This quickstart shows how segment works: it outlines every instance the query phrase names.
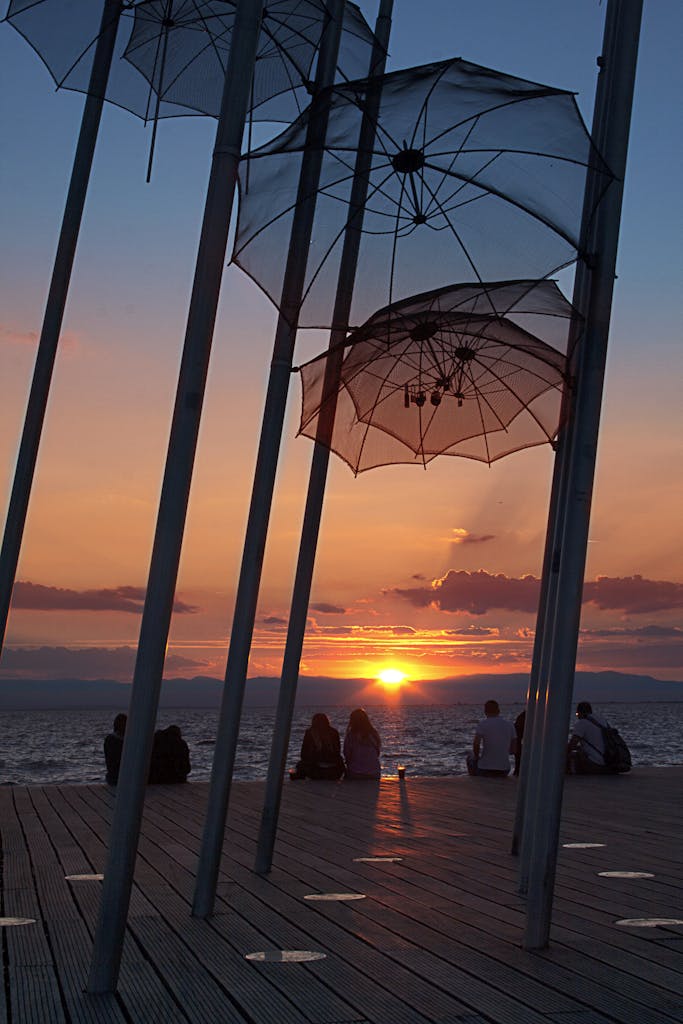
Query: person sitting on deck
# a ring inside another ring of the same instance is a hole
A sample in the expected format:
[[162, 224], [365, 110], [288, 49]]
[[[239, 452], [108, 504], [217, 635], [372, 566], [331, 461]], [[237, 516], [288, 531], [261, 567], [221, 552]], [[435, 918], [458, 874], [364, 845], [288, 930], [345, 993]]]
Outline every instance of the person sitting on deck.
[[105, 737], [104, 744], [104, 752], [106, 771], [106, 783], [115, 786], [118, 781], [127, 717], [125, 713], [119, 713], [114, 719], [112, 732]]
[[372, 725], [366, 711], [358, 707], [351, 713], [345, 736], [343, 751], [346, 764], [346, 779], [352, 779], [379, 780], [381, 772], [380, 759], [381, 741], [379, 735]]
[[604, 720], [593, 715], [591, 703], [582, 701], [577, 704], [576, 715], [576, 721], [572, 729], [567, 748], [567, 772], [573, 774], [602, 774], [606, 772], [604, 757], [604, 741], [601, 727], [607, 724]]
[[165, 729], [157, 730], [154, 737], [149, 776], [149, 784], [164, 784], [185, 783], [191, 770], [188, 745], [182, 738], [181, 729], [176, 725], [170, 725]]
[[519, 777], [521, 764], [522, 747], [525, 728], [526, 714], [526, 708], [519, 713], [514, 722], [514, 726], [517, 742], [514, 756], [515, 760], [514, 769], [514, 775]]
[[328, 717], [322, 713], [315, 713], [312, 718], [310, 727], [305, 732], [302, 744], [300, 759], [296, 767], [290, 774], [291, 779], [337, 780], [344, 774], [344, 762], [341, 755], [341, 747], [339, 733], [330, 723]]
[[500, 709], [497, 701], [489, 700], [484, 705], [485, 718], [477, 725], [473, 742], [473, 753], [467, 755], [466, 761], [468, 773], [473, 776], [505, 777], [510, 773], [509, 756], [515, 753], [517, 744], [514, 728], [511, 723], [500, 717]]

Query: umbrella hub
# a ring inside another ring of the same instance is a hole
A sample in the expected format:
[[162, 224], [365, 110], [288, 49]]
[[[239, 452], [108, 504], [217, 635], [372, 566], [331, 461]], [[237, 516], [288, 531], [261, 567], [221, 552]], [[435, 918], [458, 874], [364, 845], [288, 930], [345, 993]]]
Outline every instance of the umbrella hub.
[[473, 360], [476, 356], [476, 350], [468, 346], [459, 346], [454, 349], [453, 355], [462, 363], [467, 363]]
[[424, 167], [425, 159], [423, 151], [417, 149], [409, 148], [404, 145], [403, 149], [398, 151], [391, 159], [392, 166], [397, 173], [404, 174], [412, 174], [418, 172]]
[[439, 330], [439, 323], [436, 321], [424, 321], [417, 324], [410, 330], [409, 335], [411, 340], [418, 343], [429, 340], [434, 337]]

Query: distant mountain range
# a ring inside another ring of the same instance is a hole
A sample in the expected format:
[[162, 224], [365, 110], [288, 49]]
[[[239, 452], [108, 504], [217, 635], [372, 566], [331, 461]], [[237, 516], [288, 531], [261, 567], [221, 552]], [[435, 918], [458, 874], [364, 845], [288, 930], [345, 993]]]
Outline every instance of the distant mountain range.
[[[0, 710], [20, 709], [87, 708], [127, 708], [131, 686], [117, 681], [60, 679], [56, 680], [0, 680]], [[520, 673], [503, 675], [484, 674], [421, 682], [392, 695], [391, 700], [414, 705], [436, 704], [479, 703], [493, 697], [503, 704], [523, 701], [526, 697], [528, 675]], [[605, 671], [596, 673], [578, 672], [575, 679], [574, 700], [586, 699], [596, 703], [616, 701], [631, 702], [683, 700], [683, 682], [663, 681], [652, 677]], [[320, 677], [300, 677], [296, 703], [302, 707], [320, 707], [382, 704], [381, 691], [367, 692], [375, 681], [366, 679], [340, 679]], [[159, 705], [164, 708], [216, 708], [220, 702], [223, 681], [206, 677], [164, 680]], [[245, 693], [245, 707], [271, 707], [276, 705], [279, 680], [272, 678], [253, 678], [248, 681]]]

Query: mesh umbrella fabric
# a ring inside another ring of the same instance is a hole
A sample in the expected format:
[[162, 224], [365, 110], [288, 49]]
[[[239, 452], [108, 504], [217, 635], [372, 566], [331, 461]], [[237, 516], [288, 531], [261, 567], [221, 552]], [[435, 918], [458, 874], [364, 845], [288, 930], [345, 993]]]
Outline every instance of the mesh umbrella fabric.
[[[503, 74], [457, 59], [391, 73], [383, 77], [381, 105], [368, 180], [368, 191], [351, 321], [357, 323], [394, 297], [454, 281], [482, 281], [516, 277], [544, 278], [576, 257], [587, 165], [596, 166], [607, 185], [611, 176], [589, 138], [573, 94]], [[307, 117], [306, 113], [274, 140], [250, 153], [248, 188], [244, 168], [240, 174], [240, 209], [233, 258], [277, 305], [280, 297], [284, 258], [294, 206]], [[345, 228], [363, 103], [369, 80], [334, 87], [305, 293], [298, 320], [301, 327], [345, 327], [331, 323], [340, 249]]]
[[402, 463], [425, 465], [438, 455], [462, 456], [489, 463], [520, 449], [552, 441], [558, 429], [563, 385], [566, 379], [566, 347], [573, 310], [553, 280], [454, 285], [400, 301], [378, 312], [346, 339], [337, 398], [336, 416], [329, 444], [319, 436], [318, 422], [321, 411], [333, 396], [323, 393], [327, 352], [301, 367], [303, 393], [300, 433], [320, 441], [346, 461], [355, 474], [382, 465]]
[[[123, 0], [121, 28], [104, 98], [144, 119], [199, 114], [218, 117], [235, 13], [235, 0]], [[325, 0], [272, 0], [265, 10], [254, 78], [251, 116], [253, 120], [291, 121], [308, 101], [308, 87], [322, 31], [328, 15]], [[58, 87], [88, 93], [90, 76], [103, 5], [92, 0], [11, 0], [5, 18], [39, 54]], [[373, 36], [358, 7], [348, 3], [339, 62], [341, 81], [367, 72]]]

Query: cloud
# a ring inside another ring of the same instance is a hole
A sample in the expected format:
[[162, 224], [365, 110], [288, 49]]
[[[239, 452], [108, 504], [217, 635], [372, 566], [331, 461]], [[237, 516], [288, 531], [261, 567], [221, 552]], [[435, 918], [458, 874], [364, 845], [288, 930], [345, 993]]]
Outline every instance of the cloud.
[[[1, 661], [1, 677], [6, 678], [76, 678], [81, 679], [104, 678], [128, 681], [132, 680], [137, 648], [126, 646], [111, 648], [98, 647], [92, 648], [42, 647], [38, 648], [4, 648]], [[165, 674], [192, 671], [205, 668], [208, 663], [170, 653], [165, 658]]]
[[262, 617], [261, 621], [263, 625], [272, 626], [278, 626], [278, 627], [287, 625], [287, 619], [273, 615], [271, 616]]
[[590, 629], [582, 630], [582, 636], [593, 637], [629, 637], [650, 640], [654, 639], [677, 638], [683, 640], [683, 629], [672, 626], [649, 625], [644, 627], [601, 629]]
[[[0, 342], [15, 345], [36, 347], [38, 343], [39, 337], [38, 333], [34, 331], [17, 330], [7, 325], [0, 325]], [[65, 331], [60, 334], [59, 344], [60, 349], [69, 352], [75, 351], [79, 346], [79, 341], [78, 336], [73, 332]]]
[[311, 610], [316, 611], [322, 614], [346, 614], [346, 609], [343, 607], [323, 602], [317, 602], [310, 605]]
[[384, 626], [380, 625], [374, 626], [363, 626], [357, 627], [361, 632], [384, 633], [389, 633], [398, 636], [406, 636], [415, 635], [418, 631], [413, 627], [402, 625], [391, 626], [391, 625]]
[[[449, 613], [467, 613], [473, 615], [483, 615], [492, 609], [499, 609], [536, 614], [540, 582], [535, 576], [509, 577], [504, 574], [491, 574], [482, 569], [474, 572], [449, 570], [444, 576], [423, 587], [387, 589], [384, 594], [393, 594], [407, 601], [416, 607], [431, 607]], [[645, 614], [683, 607], [683, 584], [669, 581], [654, 581], [637, 575], [623, 578], [599, 577], [595, 580], [584, 582], [583, 603], [592, 603], [602, 610], [622, 611], [628, 614]]]
[[493, 608], [536, 613], [538, 601], [539, 580], [532, 576], [513, 578], [500, 574], [493, 575], [483, 570], [473, 572], [449, 570], [445, 576], [432, 582], [430, 586], [404, 589], [396, 588], [390, 591], [417, 607], [432, 607], [449, 613], [464, 612], [474, 615], [483, 615]]
[[4, 325], [0, 327], [0, 341], [12, 344], [28, 345], [35, 346], [38, 341], [38, 334], [34, 331], [19, 331]]
[[465, 528], [452, 528], [452, 535], [449, 539], [451, 543], [459, 545], [464, 544], [481, 544], [495, 539], [495, 535], [489, 534], [479, 535], [470, 533]]
[[[36, 611], [74, 610], [100, 612], [111, 611], [141, 614], [143, 609], [146, 589], [142, 587], [124, 586], [80, 591], [37, 584], [27, 581], [17, 581], [14, 586], [12, 598], [12, 609]], [[200, 609], [176, 598], [173, 609], [176, 614], [196, 614]]]
[[413, 579], [417, 581], [422, 581], [426, 580], [427, 577], [420, 573], [416, 573], [411, 576], [411, 579]]
[[628, 614], [644, 614], [679, 608], [683, 607], [683, 584], [667, 581], [655, 581], [646, 579], [639, 575], [615, 579], [601, 575], [594, 581], [587, 581], [584, 587], [584, 602], [592, 603], [602, 610], [610, 609], [621, 610]]
[[478, 637], [499, 636], [499, 630], [494, 627], [488, 627], [469, 625], [469, 626], [456, 629], [449, 629], [444, 631], [445, 635], [449, 636], [472, 637]]

